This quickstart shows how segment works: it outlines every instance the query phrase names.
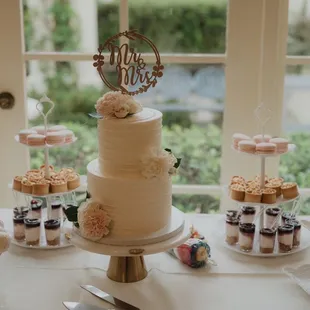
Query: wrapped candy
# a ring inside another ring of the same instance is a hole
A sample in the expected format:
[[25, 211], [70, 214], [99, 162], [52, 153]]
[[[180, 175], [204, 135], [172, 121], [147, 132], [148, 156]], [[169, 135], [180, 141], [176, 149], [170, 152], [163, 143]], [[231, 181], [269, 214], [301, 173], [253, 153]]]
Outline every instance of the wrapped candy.
[[206, 238], [202, 235], [192, 226], [191, 229], [191, 238], [181, 245], [176, 248], [169, 250], [168, 253], [180, 260], [183, 263], [193, 268], [198, 268], [203, 267], [209, 262], [215, 264], [210, 258], [211, 256], [211, 251], [210, 247], [205, 239]]
[[205, 241], [198, 239], [191, 238], [188, 240], [183, 244], [174, 249], [173, 250], [174, 255], [183, 263], [193, 268], [199, 268], [205, 266], [207, 262], [211, 255], [210, 254], [210, 247]]

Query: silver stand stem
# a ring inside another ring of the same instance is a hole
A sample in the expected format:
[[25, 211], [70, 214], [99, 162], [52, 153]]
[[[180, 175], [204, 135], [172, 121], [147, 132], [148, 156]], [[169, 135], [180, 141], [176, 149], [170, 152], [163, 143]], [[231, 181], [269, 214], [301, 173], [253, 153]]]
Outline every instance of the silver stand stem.
[[[265, 157], [262, 156], [261, 159], [261, 166], [260, 183], [260, 187], [262, 190], [265, 186]], [[260, 220], [260, 228], [261, 230], [264, 226], [264, 205], [260, 206], [260, 213], [261, 211]]]

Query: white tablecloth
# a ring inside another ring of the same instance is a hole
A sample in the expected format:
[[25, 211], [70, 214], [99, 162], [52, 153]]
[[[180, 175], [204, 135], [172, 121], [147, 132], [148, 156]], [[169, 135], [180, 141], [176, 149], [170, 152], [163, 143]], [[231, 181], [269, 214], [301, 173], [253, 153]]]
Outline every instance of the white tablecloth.
[[[107, 307], [108, 305], [81, 289], [78, 285], [85, 284], [92, 284], [113, 295], [136, 306], [146, 310], [191, 310], [206, 309], [210, 310], [233, 309], [267, 309], [310, 310], [310, 297], [282, 272], [284, 266], [299, 266], [310, 262], [310, 253], [309, 249], [295, 255], [274, 259], [255, 258], [233, 253], [223, 247], [220, 242], [220, 225], [221, 217], [217, 215], [187, 215], [197, 229], [207, 237], [212, 250], [212, 257], [219, 265], [206, 269], [194, 270], [183, 265], [166, 253], [147, 256], [146, 261], [150, 273], [147, 278], [137, 283], [127, 284], [116, 283], [108, 279], [105, 274], [108, 264], [108, 257], [94, 254], [79, 250], [74, 247], [50, 251], [23, 249], [13, 245], [8, 252], [0, 256], [0, 310], [51, 310], [64, 309], [62, 301], [77, 301]], [[11, 224], [11, 218], [12, 210], [0, 209], [0, 219], [4, 220], [8, 228]]]

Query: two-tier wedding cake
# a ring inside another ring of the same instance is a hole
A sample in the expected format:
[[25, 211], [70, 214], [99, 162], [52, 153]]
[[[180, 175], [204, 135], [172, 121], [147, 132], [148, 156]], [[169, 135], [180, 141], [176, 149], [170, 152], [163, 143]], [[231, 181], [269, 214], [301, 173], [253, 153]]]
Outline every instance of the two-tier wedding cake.
[[99, 155], [97, 159], [89, 163], [87, 168], [88, 190], [91, 198], [79, 208], [78, 213], [79, 230], [82, 236], [93, 241], [105, 242], [107, 238], [120, 239], [139, 239], [163, 230], [170, 222], [172, 206], [171, 175], [175, 174], [180, 162], [169, 149], [162, 149], [161, 143], [162, 123], [162, 113], [156, 110], [142, 107], [131, 96], [116, 92], [109, 92], [97, 101], [96, 109], [99, 116], [98, 123], [98, 137]]

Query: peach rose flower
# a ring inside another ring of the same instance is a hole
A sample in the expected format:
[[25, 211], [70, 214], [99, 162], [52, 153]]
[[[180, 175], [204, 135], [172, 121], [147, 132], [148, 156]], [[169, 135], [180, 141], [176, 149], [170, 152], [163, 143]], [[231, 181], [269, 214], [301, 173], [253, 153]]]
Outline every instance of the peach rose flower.
[[111, 222], [111, 219], [107, 212], [105, 211], [103, 206], [99, 203], [89, 200], [82, 204], [78, 209], [78, 218], [79, 228], [81, 235], [87, 239], [94, 241], [97, 241], [101, 239], [105, 236], [109, 234], [109, 226]]

